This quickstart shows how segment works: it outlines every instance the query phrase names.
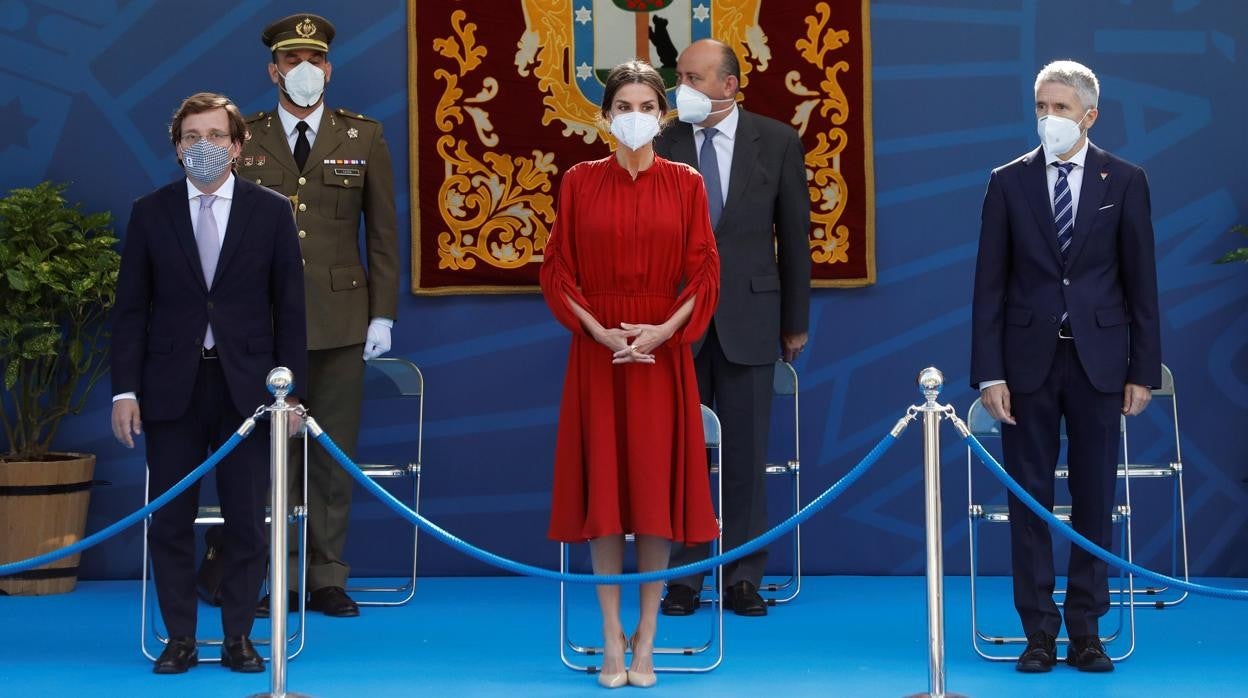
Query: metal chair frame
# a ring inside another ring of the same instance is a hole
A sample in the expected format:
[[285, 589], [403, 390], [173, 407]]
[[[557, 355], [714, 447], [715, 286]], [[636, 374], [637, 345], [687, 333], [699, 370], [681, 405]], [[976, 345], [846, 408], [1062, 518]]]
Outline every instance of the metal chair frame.
[[[396, 399], [417, 401], [416, 461], [405, 464], [357, 464], [370, 479], [383, 480], [410, 478], [412, 484], [411, 499], [413, 511], [420, 513], [421, 480], [423, 456], [423, 428], [424, 382], [423, 374], [413, 362], [401, 357], [384, 357], [366, 361], [367, 369], [375, 371], [386, 379], [384, 392], [365, 394], [364, 400]], [[412, 534], [411, 574], [404, 583], [396, 586], [377, 585], [371, 586], [348, 586], [347, 591], [351, 593], [386, 594], [391, 598], [369, 599], [356, 599], [358, 606], [404, 606], [414, 597], [416, 586], [419, 528], [413, 525]], [[365, 383], [366, 391], [370, 384], [366, 379]]]
[[[687, 666], [661, 666], [656, 663], [654, 671], [666, 673], [704, 673], [712, 671], [722, 663], [724, 655], [723, 638], [722, 565], [712, 569], [713, 583], [703, 588], [702, 605], [714, 607], [706, 641], [695, 646], [675, 647], [654, 647], [653, 654], [658, 655], [698, 656], [709, 653], [706, 664]], [[604, 654], [603, 646], [576, 642], [570, 637], [566, 582], [561, 581], [559, 586], [560, 644], [560, 658], [564, 665], [573, 670], [594, 674], [602, 667], [579, 662], [577, 658]], [[722, 479], [720, 475], [722, 464], [722, 437], [720, 421], [711, 408], [701, 404], [701, 411], [706, 448], [712, 452], [711, 474], [716, 478], [716, 498], [717, 510], [722, 499]], [[560, 543], [560, 571], [566, 573], [570, 566], [570, 544]], [[718, 555], [722, 545], [722, 518], [717, 511], [719, 536], [711, 544], [711, 555]], [[634, 540], [630, 534], [626, 539]]]
[[[775, 364], [773, 380], [773, 393], [775, 397], [792, 398], [794, 439], [791, 458], [782, 463], [767, 463], [765, 473], [769, 476], [789, 476], [791, 485], [793, 513], [801, 509], [800, 482], [800, 418], [798, 376], [793, 366], [789, 363], [779, 359]], [[782, 604], [794, 600], [801, 592], [801, 526], [796, 526], [791, 536], [793, 552], [793, 568], [788, 576], [778, 581], [768, 581], [765, 577], [762, 581], [760, 591], [771, 592], [789, 592], [784, 596], [767, 599], [768, 605]]]
[[[169, 640], [167, 632], [163, 631], [158, 623], [159, 613], [153, 605], [154, 593], [149, 593], [149, 574], [152, 570], [147, 534], [151, 520], [151, 516], [144, 518], [143, 539], [143, 562], [141, 576], [140, 633], [140, 650], [147, 659], [155, 661]], [[288, 523], [297, 525], [299, 544], [298, 587], [299, 591], [298, 622], [288, 634], [288, 659], [293, 660], [303, 651], [306, 638], [306, 526], [307, 518], [305, 505], [292, 506], [287, 518]], [[199, 506], [194, 526], [222, 524], [224, 520], [220, 506]], [[202, 648], [223, 646], [223, 638], [197, 639], [197, 647]], [[306, 482], [308, 438], [305, 430], [302, 434], [304, 443], [304, 501], [306, 501]], [[150, 501], [150, 473], [145, 473], [144, 504]], [[199, 661], [203, 663], [218, 663], [222, 660], [217, 656], [200, 654]], [[253, 638], [254, 644], [262, 648], [271, 645], [271, 638]], [[266, 506], [265, 523], [272, 525], [271, 509]], [[149, 639], [153, 639], [162, 647], [149, 646]], [[271, 653], [261, 655], [267, 661], [271, 661]], [[268, 581], [267, 575], [264, 583], [267, 589]]]
[[[970, 565], [970, 579], [972, 645], [977, 654], [990, 661], [1016, 661], [1017, 655], [997, 655], [984, 648], [982, 642], [994, 646], [1027, 644], [1027, 637], [988, 633], [979, 627], [976, 584], [979, 548], [978, 526], [982, 523], [1009, 523], [1009, 517], [1007, 505], [986, 505], [976, 502], [973, 487], [974, 455], [968, 447], [967, 464], [968, 519]], [[1134, 652], [1136, 635], [1134, 575], [1120, 571], [1120, 587], [1110, 589], [1111, 605], [1118, 608], [1117, 625], [1112, 632], [1103, 635], [1100, 640], [1107, 645], [1114, 642], [1126, 629], [1128, 633], [1127, 646], [1121, 654], [1109, 656], [1111, 660], [1117, 662], [1126, 659]], [[1124, 502], [1115, 506], [1111, 513], [1111, 520], [1120, 526], [1120, 544], [1128, 562], [1133, 560], [1131, 525], [1131, 480], [1135, 475], [1135, 468], [1119, 464], [1118, 476], [1124, 483]], [[978, 397], [968, 411], [966, 422], [975, 438], [1000, 438], [1000, 424], [990, 417]], [[1125, 417], [1119, 417], [1124, 463], [1130, 463], [1125, 423]], [[1070, 506], [1054, 506], [1054, 515], [1065, 523], [1070, 523]], [[1063, 420], [1060, 439], [1066, 440], [1065, 425]], [[1065, 589], [1054, 590], [1054, 596], [1064, 596]], [[1068, 637], [1058, 637], [1058, 644], [1070, 642]], [[1115, 595], [1126, 598], [1115, 601], [1111, 599]]]

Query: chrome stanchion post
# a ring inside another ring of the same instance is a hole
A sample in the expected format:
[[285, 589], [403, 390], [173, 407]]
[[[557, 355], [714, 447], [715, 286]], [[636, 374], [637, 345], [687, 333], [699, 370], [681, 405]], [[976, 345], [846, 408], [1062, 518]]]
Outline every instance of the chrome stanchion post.
[[933, 698], [966, 698], [945, 692], [944, 622], [942, 517], [941, 513], [939, 425], [946, 408], [935, 402], [943, 387], [943, 374], [933, 366], [922, 370], [918, 377], [918, 384], [926, 403], [917, 409], [924, 414], [924, 456], [927, 614], [928, 622], [929, 678], [929, 692], [915, 695]]
[[267, 388], [274, 397], [274, 402], [267, 409], [270, 415], [271, 441], [270, 573], [270, 612], [271, 632], [270, 689], [268, 693], [254, 694], [249, 698], [309, 698], [303, 694], [287, 693], [286, 688], [288, 594], [287, 589], [288, 532], [287, 520], [288, 516], [287, 490], [288, 430], [289, 414], [296, 409], [285, 401], [294, 384], [293, 373], [287, 367], [276, 367], [267, 376]]

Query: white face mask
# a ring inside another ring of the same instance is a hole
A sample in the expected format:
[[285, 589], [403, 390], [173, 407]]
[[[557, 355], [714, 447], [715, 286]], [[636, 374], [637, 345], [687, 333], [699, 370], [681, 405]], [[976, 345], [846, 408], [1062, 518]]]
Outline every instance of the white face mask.
[[325, 85], [325, 74], [323, 70], [309, 62], [305, 61], [300, 63], [283, 76], [284, 85], [283, 89], [295, 105], [305, 108], [315, 105], [321, 98]]
[[655, 115], [638, 112], [626, 112], [613, 117], [610, 126], [611, 133], [618, 141], [632, 150], [637, 150], [650, 143], [660, 130], [659, 120]]
[[706, 120], [710, 115], [724, 112], [732, 109], [734, 100], [715, 100], [719, 101], [730, 101], [729, 107], [712, 111], [712, 100], [703, 93], [684, 84], [680, 84], [677, 89], [675, 97], [679, 120], [686, 123], [699, 124]]
[[1046, 161], [1050, 161], [1066, 153], [1076, 144], [1083, 133], [1079, 125], [1090, 110], [1077, 122], [1061, 116], [1050, 115], [1040, 116], [1037, 122], [1037, 131], [1045, 151]]

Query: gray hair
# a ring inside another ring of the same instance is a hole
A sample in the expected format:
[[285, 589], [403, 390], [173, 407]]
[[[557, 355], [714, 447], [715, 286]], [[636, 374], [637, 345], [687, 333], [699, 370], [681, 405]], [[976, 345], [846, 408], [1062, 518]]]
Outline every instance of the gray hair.
[[1035, 90], [1039, 90], [1042, 83], [1049, 82], [1054, 82], [1074, 88], [1082, 106], [1086, 109], [1096, 108], [1099, 100], [1099, 81], [1091, 69], [1077, 62], [1068, 60], [1058, 60], [1045, 65], [1039, 72], [1035, 81]]

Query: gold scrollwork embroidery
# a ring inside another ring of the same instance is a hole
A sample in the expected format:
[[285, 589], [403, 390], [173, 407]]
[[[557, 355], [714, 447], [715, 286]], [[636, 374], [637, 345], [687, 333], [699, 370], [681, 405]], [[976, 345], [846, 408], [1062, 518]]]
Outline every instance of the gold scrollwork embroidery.
[[837, 79], [838, 74], [849, 70], [849, 63], [843, 60], [825, 66], [825, 56], [848, 45], [850, 32], [828, 28], [832, 10], [827, 3], [821, 2], [815, 8], [816, 15], [806, 17], [807, 36], [794, 42], [801, 57], [815, 67], [823, 69], [823, 78], [819, 84], [820, 91], [811, 90], [802, 84], [800, 72], [791, 71], [786, 75], [785, 84], [790, 93], [803, 97], [809, 97], [796, 106], [791, 122], [803, 135], [811, 127], [816, 116], [826, 120], [826, 128], [817, 133], [814, 146], [806, 153], [809, 195], [813, 206], [811, 252], [813, 262], [822, 264], [845, 263], [849, 261], [849, 228], [839, 222], [848, 201], [847, 183], [840, 167], [840, 157], [848, 142], [848, 135], [843, 126], [849, 117], [849, 102]]
[[442, 134], [435, 146], [445, 165], [445, 174], [439, 189], [442, 220], [447, 229], [437, 235], [439, 269], [474, 269], [479, 262], [500, 269], [514, 269], [542, 259], [538, 252], [544, 248], [553, 214], [552, 177], [557, 171], [552, 154], [534, 150], [529, 158], [490, 150], [479, 158], [469, 151], [468, 142], [451, 133], [457, 125], [463, 125], [466, 115], [471, 119], [479, 142], [489, 150], [500, 143], [485, 105], [499, 94], [498, 79], [488, 76], [481, 81], [482, 88], [472, 97], [465, 98], [460, 79], [480, 65], [488, 50], [475, 42], [476, 25], [468, 21], [466, 12], [458, 9], [450, 15], [455, 36], [434, 39], [433, 46], [440, 55], [457, 62], [458, 72], [437, 68], [433, 76], [446, 84], [435, 108], [434, 122]]

